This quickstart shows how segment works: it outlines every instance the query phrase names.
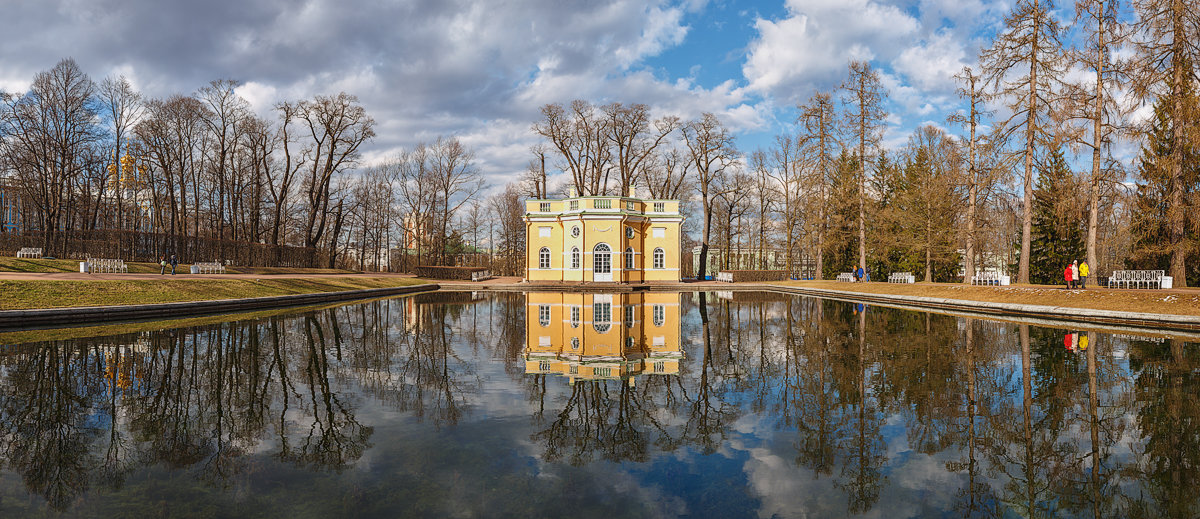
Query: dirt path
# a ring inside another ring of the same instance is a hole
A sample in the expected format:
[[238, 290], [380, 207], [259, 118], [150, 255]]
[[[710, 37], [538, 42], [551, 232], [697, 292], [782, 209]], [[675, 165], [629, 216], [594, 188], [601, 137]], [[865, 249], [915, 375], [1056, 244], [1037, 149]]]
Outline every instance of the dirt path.
[[208, 280], [235, 279], [300, 279], [323, 278], [415, 278], [410, 274], [380, 273], [372, 273], [350, 274], [345, 273], [281, 274], [177, 274], [173, 276], [169, 272], [165, 275], [144, 273], [87, 274], [83, 273], [37, 273], [15, 272], [0, 272], [0, 280], [75, 281], [118, 280], [122, 281], [137, 280], [201, 279]]

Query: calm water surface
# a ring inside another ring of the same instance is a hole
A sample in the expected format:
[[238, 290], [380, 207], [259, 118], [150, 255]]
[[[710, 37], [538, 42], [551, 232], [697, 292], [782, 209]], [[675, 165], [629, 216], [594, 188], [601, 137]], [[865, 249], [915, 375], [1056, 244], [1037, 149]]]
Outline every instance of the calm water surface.
[[1012, 324], [764, 293], [603, 295], [548, 293], [504, 294], [440, 293], [183, 328], [136, 327], [131, 333], [0, 346], [0, 515], [317, 517], [343, 516], [698, 517], [1194, 517], [1200, 514], [1200, 350], [1188, 340]]

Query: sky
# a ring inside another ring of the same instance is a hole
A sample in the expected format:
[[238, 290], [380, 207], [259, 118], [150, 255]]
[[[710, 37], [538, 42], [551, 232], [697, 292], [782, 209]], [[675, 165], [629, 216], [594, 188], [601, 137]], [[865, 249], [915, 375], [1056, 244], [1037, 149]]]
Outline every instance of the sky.
[[454, 135], [476, 153], [476, 165], [494, 187], [517, 179], [531, 158], [530, 148], [540, 140], [530, 129], [544, 104], [582, 99], [597, 103], [645, 103], [658, 115], [674, 114], [686, 119], [711, 111], [735, 133], [742, 153], [769, 146], [776, 133], [793, 131], [797, 105], [819, 90], [835, 90], [845, 77], [849, 59], [867, 59], [880, 71], [889, 95], [884, 148], [898, 149], [917, 126], [930, 123], [954, 130], [945, 117], [962, 106], [952, 76], [973, 63], [1011, 8], [1011, 2], [983, 0], [793, 0], [778, 1], [660, 0], [428, 0], [312, 0], [297, 2], [281, 0], [5, 0], [0, 9], [9, 22], [0, 52], [0, 91], [24, 91], [35, 74], [70, 56], [95, 80], [123, 74], [147, 97], [193, 92], [215, 79], [241, 81], [238, 93], [265, 115], [277, 101], [345, 91], [356, 96], [376, 122], [376, 139], [364, 148], [363, 163], [381, 162], [404, 148]]

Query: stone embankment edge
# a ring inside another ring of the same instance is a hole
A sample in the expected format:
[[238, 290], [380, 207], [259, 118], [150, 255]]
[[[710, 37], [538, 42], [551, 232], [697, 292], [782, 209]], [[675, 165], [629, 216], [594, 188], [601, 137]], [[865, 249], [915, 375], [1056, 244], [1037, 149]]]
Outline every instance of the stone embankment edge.
[[299, 294], [249, 298], [133, 305], [122, 305], [0, 311], [0, 329], [30, 328], [52, 326], [70, 326], [89, 323], [159, 318], [174, 318], [235, 312], [247, 310], [305, 305], [399, 295], [438, 290], [439, 285], [435, 283], [427, 284], [343, 291]]
[[1088, 323], [1097, 323], [1192, 331], [1200, 331], [1200, 316], [1131, 312], [1029, 304], [990, 302], [917, 296], [882, 294], [780, 285], [762, 284], [755, 288], [822, 297], [834, 297], [864, 302], [891, 303], [938, 309], [967, 309], [1000, 316], [1029, 317], [1051, 317], [1057, 319]]

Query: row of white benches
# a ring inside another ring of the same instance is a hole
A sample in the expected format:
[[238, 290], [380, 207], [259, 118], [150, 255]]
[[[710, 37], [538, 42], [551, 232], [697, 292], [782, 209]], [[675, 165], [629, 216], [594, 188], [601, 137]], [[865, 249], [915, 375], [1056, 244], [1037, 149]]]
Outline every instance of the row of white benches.
[[855, 282], [854, 273], [839, 273], [835, 280], [838, 282]]
[[41, 258], [43, 255], [43, 249], [34, 247], [24, 247], [19, 250], [16, 255], [17, 258]]
[[192, 265], [193, 273], [202, 274], [223, 274], [226, 272], [223, 264], [219, 262], [199, 262]]
[[120, 259], [96, 258], [86, 258], [87, 270], [90, 273], [128, 273], [128, 268], [124, 261]]
[[915, 276], [910, 272], [894, 272], [888, 275], [888, 283], [909, 283], [907, 284], [915, 283]]
[[1113, 272], [1112, 276], [1108, 280], [1108, 288], [1155, 288], [1157, 289], [1173, 287], [1173, 278], [1165, 275], [1165, 271], [1161, 270], [1121, 270]]
[[1011, 280], [1010, 276], [1005, 275], [999, 272], [992, 271], [974, 274], [971, 279], [971, 285], [981, 285], [996, 286], [1009, 285]]

